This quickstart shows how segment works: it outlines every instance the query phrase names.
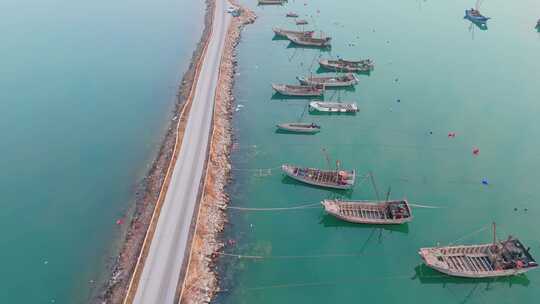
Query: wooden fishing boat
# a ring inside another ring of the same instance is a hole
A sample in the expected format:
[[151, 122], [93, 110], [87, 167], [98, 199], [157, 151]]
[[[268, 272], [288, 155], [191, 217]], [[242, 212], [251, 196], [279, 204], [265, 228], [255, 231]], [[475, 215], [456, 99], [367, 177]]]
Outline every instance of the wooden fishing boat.
[[282, 5], [286, 3], [288, 1], [286, 0], [258, 0], [258, 4], [261, 5]]
[[296, 77], [302, 85], [324, 85], [326, 89], [326, 87], [349, 87], [358, 84], [359, 80], [357, 76], [351, 73], [343, 75], [321, 76]]
[[497, 241], [495, 237], [491, 244], [447, 246], [442, 247], [420, 248], [419, 253], [427, 266], [441, 272], [451, 276], [471, 278], [484, 278], [516, 275], [524, 273], [538, 267], [537, 263], [529, 252], [530, 248], [526, 248], [518, 239], [510, 236], [505, 240], [501, 241]]
[[308, 21], [304, 19], [300, 19], [295, 21], [296, 25], [307, 25], [308, 23]]
[[279, 130], [296, 133], [305, 133], [312, 134], [320, 132], [321, 127], [320, 126], [313, 123], [283, 123], [276, 126]]
[[296, 13], [292, 12], [288, 12], [286, 15], [286, 17], [295, 18], [299, 17], [300, 16]]
[[465, 10], [465, 18], [469, 20], [474, 23], [480, 24], [484, 24], [491, 18], [481, 15], [483, 14], [480, 14], [479, 10], [471, 8], [472, 9]]
[[326, 212], [342, 220], [354, 223], [369, 224], [401, 224], [409, 222], [413, 219], [412, 212], [407, 200], [399, 200], [382, 202], [364, 201], [351, 201], [329, 200], [325, 200], [320, 203], [323, 205]]
[[309, 105], [309, 109], [312, 110], [320, 112], [324, 112], [345, 113], [355, 113], [359, 111], [359, 110], [356, 103], [351, 103], [329, 102], [324, 102], [312, 101]]
[[293, 43], [301, 46], [314, 47], [320, 47], [324, 48], [329, 47], [331, 46], [330, 41], [331, 41], [331, 37], [327, 37], [317, 38], [313, 37], [297, 36], [288, 36], [289, 40]]
[[276, 84], [272, 84], [273, 89], [280, 94], [288, 96], [297, 96], [314, 97], [318, 97], [324, 95], [324, 86], [316, 85], [296, 85]]
[[294, 36], [303, 37], [312, 37], [314, 33], [314, 31], [303, 31], [287, 30], [276, 27], [272, 28], [276, 36], [277, 36], [289, 39]]
[[282, 171], [288, 176], [298, 181], [312, 185], [329, 188], [340, 189], [350, 189], [354, 186], [356, 175], [355, 170], [350, 171], [338, 170], [324, 170], [313, 168], [305, 168], [297, 167], [292, 165], [284, 164], [282, 167]]
[[340, 59], [336, 60], [328, 59], [323, 59], [319, 61], [320, 66], [326, 69], [341, 72], [371, 72], [374, 68], [374, 64], [372, 60], [368, 59], [356, 61], [352, 61]]

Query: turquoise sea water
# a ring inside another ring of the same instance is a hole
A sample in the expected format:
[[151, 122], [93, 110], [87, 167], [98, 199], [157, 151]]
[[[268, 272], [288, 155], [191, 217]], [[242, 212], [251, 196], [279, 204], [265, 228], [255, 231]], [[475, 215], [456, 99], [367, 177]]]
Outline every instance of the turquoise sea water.
[[[423, 267], [417, 252], [418, 248], [454, 242], [473, 243], [490, 241], [490, 222], [497, 221], [499, 238], [514, 234], [530, 247], [533, 255], [540, 259], [540, 240], [537, 220], [540, 215], [536, 185], [540, 179], [539, 124], [540, 34], [533, 28], [540, 15], [540, 2], [531, 0], [517, 3], [499, 0], [484, 1], [481, 11], [491, 18], [485, 31], [463, 19], [465, 9], [474, 6], [474, 1], [389, 1], [367, 0], [315, 1], [291, 1], [284, 7], [256, 7], [253, 1], [244, 1], [254, 8], [259, 17], [256, 23], [245, 28], [239, 48], [239, 65], [235, 93], [239, 107], [234, 117], [236, 143], [233, 155], [233, 181], [229, 189], [231, 205], [252, 208], [290, 207], [319, 202], [326, 198], [377, 199], [369, 183], [358, 185], [350, 192], [330, 191], [303, 185], [284, 178], [276, 167], [286, 163], [317, 167], [328, 167], [322, 149], [328, 150], [332, 164], [338, 158], [345, 169], [357, 169], [360, 175], [373, 171], [382, 197], [390, 185], [392, 198], [406, 197], [413, 203], [441, 207], [437, 209], [415, 208], [415, 220], [406, 226], [385, 228], [347, 224], [324, 214], [321, 208], [287, 211], [252, 212], [229, 210], [230, 221], [225, 238], [236, 240], [236, 245], [225, 247], [228, 253], [267, 257], [263, 259], [222, 258], [223, 291], [216, 303], [470, 303], [534, 303], [539, 297], [540, 270], [533, 271], [524, 276], [504, 279], [476, 281], [450, 278]], [[311, 115], [305, 112], [307, 100], [274, 98], [270, 83], [296, 83], [295, 76], [317, 72], [316, 59], [331, 57], [372, 58], [377, 65], [371, 75], [362, 75], [357, 90], [327, 93], [325, 99], [357, 101], [361, 111], [356, 115]], [[312, 24], [306, 27], [324, 31], [334, 38], [331, 52], [289, 47], [287, 40], [273, 40], [272, 26], [295, 27], [284, 17], [287, 11], [295, 11]], [[312, 136], [279, 134], [275, 132], [275, 123], [299, 120], [322, 124], [322, 133]], [[480, 151], [477, 157], [471, 152], [476, 146]], [[448, 132], [456, 132], [456, 138], [448, 138]]]
[[0, 303], [86, 303], [93, 287], [89, 282], [104, 274], [106, 263], [120, 228], [114, 223], [129, 208], [135, 186], [145, 173], [165, 130], [181, 76], [186, 69], [203, 27], [204, 1], [124, 1], [9, 0], [0, 2], [0, 25], [2, 36], [0, 51], [0, 133], [0, 186], [1, 192], [0, 232], [0, 264], [2, 269], [0, 279]]

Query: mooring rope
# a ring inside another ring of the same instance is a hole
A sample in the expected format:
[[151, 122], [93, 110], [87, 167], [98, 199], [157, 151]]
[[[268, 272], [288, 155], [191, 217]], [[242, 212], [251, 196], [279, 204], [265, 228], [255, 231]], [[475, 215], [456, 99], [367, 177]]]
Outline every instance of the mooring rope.
[[449, 245], [453, 245], [458, 242], [470, 237], [483, 231], [489, 228], [489, 226], [485, 226], [477, 230], [462, 237], [461, 237], [454, 241], [450, 243], [449, 244]]
[[[370, 276], [353, 278], [352, 280], [342, 281], [337, 281], [305, 282], [282, 284], [269, 285], [249, 287], [240, 287], [241, 290], [250, 291], [254, 291], [270, 289], [288, 288], [303, 287], [328, 286], [335, 285], [352, 284], [356, 284], [360, 281], [367, 280], [371, 281], [374, 280], [380, 281], [381, 280], [406, 279], [410, 279], [415, 276], [412, 273], [407, 275], [395, 275], [376, 277]], [[435, 276], [428, 276], [425, 278], [443, 278], [448, 277], [443, 275], [439, 275]], [[233, 290], [227, 289], [221, 289], [217, 292], [228, 292]]]
[[445, 208], [447, 207], [434, 206], [418, 204], [409, 203], [409, 205], [413, 207], [419, 208], [436, 209]]
[[290, 207], [264, 208], [250, 208], [246, 207], [228, 206], [227, 209], [237, 210], [246, 211], [278, 211], [291, 210], [306, 209], [319, 208], [320, 203], [312, 203], [308, 204], [296, 206]]
[[309, 255], [292, 255], [270, 256], [248, 255], [229, 253], [218, 252], [215, 254], [225, 256], [235, 257], [243, 259], [313, 259], [322, 258], [345, 257], [357, 257], [363, 255], [362, 253], [329, 254]]

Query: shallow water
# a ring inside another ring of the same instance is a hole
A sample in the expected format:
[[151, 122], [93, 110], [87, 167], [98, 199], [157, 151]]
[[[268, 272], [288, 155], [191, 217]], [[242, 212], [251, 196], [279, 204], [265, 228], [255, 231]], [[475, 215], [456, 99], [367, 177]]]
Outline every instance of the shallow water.
[[181, 76], [186, 69], [203, 27], [204, 1], [118, 1], [8, 0], [0, 2], [0, 26], [2, 34], [0, 87], [0, 152], [0, 189], [1, 195], [0, 229], [4, 234], [0, 241], [2, 272], [0, 279], [0, 303], [86, 303], [94, 286], [88, 282], [102, 277], [120, 228], [115, 223], [131, 205], [134, 188], [146, 172], [167, 125]]
[[[391, 198], [407, 197], [411, 203], [440, 207], [436, 209], [414, 208], [414, 222], [400, 227], [378, 227], [347, 224], [328, 216], [319, 208], [284, 211], [251, 212], [231, 210], [226, 239], [234, 239], [238, 244], [225, 248], [228, 253], [268, 257], [263, 259], [222, 258], [223, 291], [216, 303], [348, 303], [368, 300], [373, 303], [415, 303], [419, 301], [443, 303], [530, 303], [539, 297], [540, 271], [508, 279], [474, 281], [450, 278], [423, 267], [417, 252], [418, 248], [454, 242], [473, 243], [490, 241], [490, 223], [496, 220], [500, 239], [511, 233], [531, 247], [532, 254], [540, 258], [540, 243], [536, 221], [540, 214], [535, 186], [540, 177], [536, 169], [540, 164], [538, 137], [540, 133], [538, 95], [540, 36], [533, 28], [540, 15], [540, 2], [531, 0], [515, 3], [500, 0], [483, 2], [482, 13], [492, 17], [485, 31], [463, 19], [464, 10], [475, 4], [470, 1], [397, 1], [354, 0], [334, 2], [315, 0], [311, 1], [291, 1], [284, 7], [256, 7], [249, 1], [259, 17], [256, 23], [245, 28], [239, 48], [239, 64], [235, 92], [239, 107], [234, 117], [236, 143], [233, 155], [233, 182], [230, 186], [231, 205], [252, 208], [290, 207], [319, 202], [326, 198], [376, 199], [377, 195], [367, 181], [348, 192], [332, 191], [306, 186], [284, 178], [277, 168], [283, 163], [328, 168], [323, 149], [328, 152], [330, 167], [339, 159], [343, 168], [358, 170], [359, 174], [374, 173], [381, 198], [391, 186]], [[373, 58], [377, 66], [371, 75], [361, 75], [360, 83], [354, 91], [331, 91], [324, 96], [328, 100], [356, 101], [361, 109], [357, 115], [310, 115], [306, 109], [307, 100], [275, 98], [270, 86], [271, 82], [294, 83], [296, 76], [317, 72], [317, 59], [330, 57]], [[287, 41], [273, 39], [272, 26], [295, 27], [283, 16], [289, 11], [296, 11], [313, 25], [305, 27], [323, 31], [334, 37], [331, 52], [289, 47]], [[297, 120], [321, 124], [322, 132], [310, 136], [275, 133], [275, 124]], [[480, 148], [478, 157], [472, 154], [474, 147]], [[456, 138], [448, 138], [448, 132], [456, 132]]]

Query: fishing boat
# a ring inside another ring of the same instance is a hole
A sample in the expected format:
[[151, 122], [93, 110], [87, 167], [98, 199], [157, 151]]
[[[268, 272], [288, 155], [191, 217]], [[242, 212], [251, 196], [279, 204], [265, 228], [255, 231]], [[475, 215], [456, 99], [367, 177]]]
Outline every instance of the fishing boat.
[[530, 248], [526, 248], [519, 239], [509, 236], [506, 240], [498, 241], [495, 236], [495, 223], [494, 226], [494, 235], [492, 243], [476, 245], [465, 245], [423, 248], [419, 249], [419, 254], [427, 266], [445, 274], [458, 277], [475, 278], [484, 278], [508, 276], [516, 275], [524, 273], [538, 267], [537, 263], [529, 252]]
[[292, 12], [288, 12], [286, 15], [286, 17], [295, 18], [299, 17], [300, 16], [296, 13]]
[[281, 123], [283, 124], [278, 124], [276, 127], [280, 130], [295, 133], [303, 133], [312, 134], [320, 132], [321, 127], [320, 126], [315, 124], [316, 123]]
[[308, 21], [304, 19], [300, 19], [295, 21], [296, 25], [307, 25], [308, 23]]
[[319, 61], [320, 66], [326, 69], [341, 72], [371, 72], [374, 68], [374, 62], [370, 59], [361, 60], [357, 61], [353, 61], [340, 59], [335, 60], [329, 59], [323, 59]]
[[345, 113], [355, 113], [359, 111], [356, 103], [327, 102], [313, 101], [309, 103], [309, 109], [320, 112], [324, 112]]
[[480, 24], [484, 24], [491, 18], [481, 15], [478, 9], [476, 9], [470, 8], [472, 9], [465, 10], [465, 18], [469, 20], [474, 23]]
[[358, 84], [359, 80], [357, 76], [353, 74], [349, 73], [344, 75], [320, 76], [297, 77], [298, 81], [303, 85], [324, 85], [326, 89], [328, 87], [349, 87]]
[[286, 0], [258, 0], [258, 4], [261, 5], [282, 5], [286, 3], [288, 1]]
[[537, 23], [535, 28], [540, 31], [540, 18], [537, 22]]
[[413, 219], [412, 212], [407, 200], [398, 200], [382, 202], [366, 201], [352, 201], [330, 200], [324, 200], [320, 203], [323, 205], [326, 212], [340, 219], [348, 222], [364, 224], [401, 224], [409, 222]]
[[314, 33], [314, 31], [304, 31], [286, 30], [281, 28], [275, 27], [272, 29], [276, 36], [277, 36], [289, 39], [294, 36], [297, 37], [312, 37]]
[[330, 41], [331, 41], [331, 37], [323, 37], [319, 38], [302, 36], [288, 36], [289, 40], [293, 43], [297, 45], [311, 47], [320, 47], [324, 48], [329, 47], [331, 46]]
[[278, 93], [282, 95], [291, 96], [319, 97], [323, 95], [325, 90], [324, 91], [324, 86], [316, 85], [296, 85], [276, 84], [272, 84], [272, 88]]
[[297, 167], [292, 165], [284, 164], [282, 167], [282, 171], [288, 176], [298, 181], [312, 185], [329, 188], [340, 189], [350, 189], [354, 186], [356, 175], [355, 170], [350, 171], [340, 170], [324, 170], [313, 168], [305, 168]]

